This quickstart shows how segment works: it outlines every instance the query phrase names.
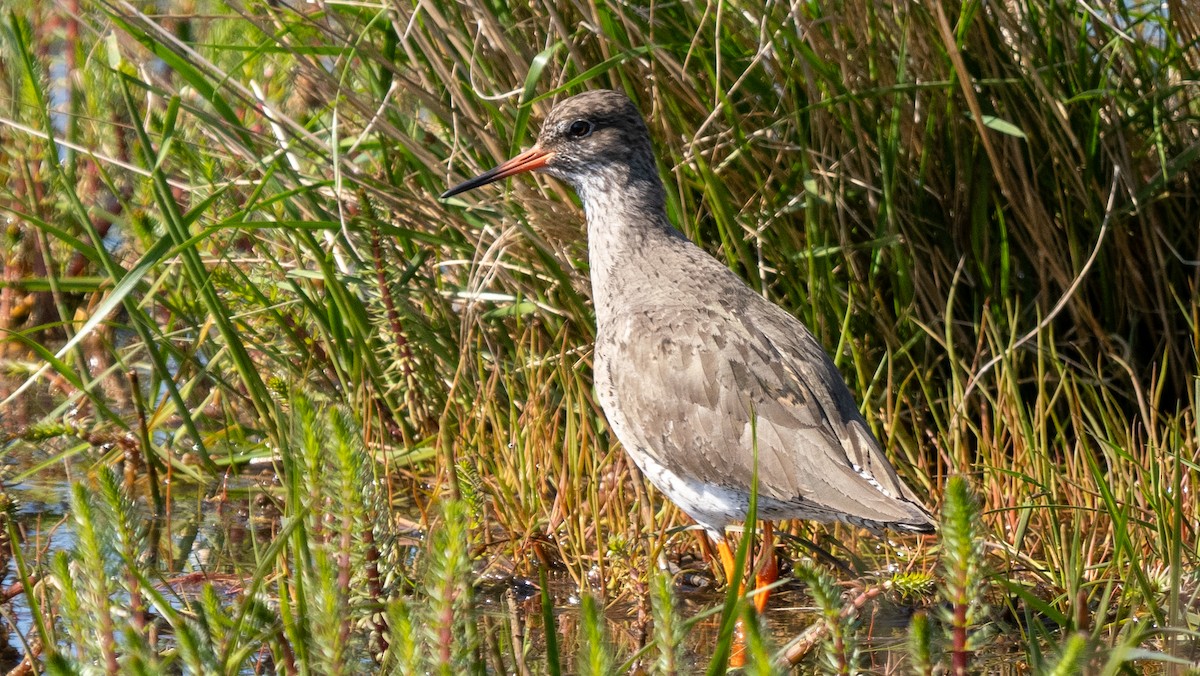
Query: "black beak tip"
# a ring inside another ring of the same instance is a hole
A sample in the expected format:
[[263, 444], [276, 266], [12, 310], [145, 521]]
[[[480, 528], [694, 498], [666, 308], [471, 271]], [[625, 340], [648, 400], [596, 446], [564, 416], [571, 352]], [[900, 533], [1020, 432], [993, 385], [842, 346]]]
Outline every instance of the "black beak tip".
[[485, 177], [481, 176], [469, 180], [451, 187], [445, 191], [439, 196], [438, 200], [445, 200], [449, 198], [471, 190], [490, 181], [482, 180]]
[[449, 188], [439, 195], [438, 200], [445, 200], [449, 198], [459, 194], [464, 191], [461, 184]]

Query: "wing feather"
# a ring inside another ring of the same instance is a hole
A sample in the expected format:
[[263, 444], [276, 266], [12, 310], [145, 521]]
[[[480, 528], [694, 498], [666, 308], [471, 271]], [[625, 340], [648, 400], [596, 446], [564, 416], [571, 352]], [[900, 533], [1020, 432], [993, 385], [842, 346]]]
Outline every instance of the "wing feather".
[[633, 444], [679, 474], [709, 484], [747, 491], [754, 469], [752, 429], [757, 433], [759, 498], [797, 506], [797, 516], [825, 515], [859, 523], [927, 528], [931, 516], [896, 473], [869, 430], [839, 372], [811, 333], [797, 319], [743, 287], [752, 299], [731, 307], [658, 307], [630, 313], [619, 321], [638, 324], [618, 327], [608, 335], [638, 336], [638, 340], [615, 340], [604, 347], [602, 402], [611, 417], [619, 417], [619, 435], [627, 446]]

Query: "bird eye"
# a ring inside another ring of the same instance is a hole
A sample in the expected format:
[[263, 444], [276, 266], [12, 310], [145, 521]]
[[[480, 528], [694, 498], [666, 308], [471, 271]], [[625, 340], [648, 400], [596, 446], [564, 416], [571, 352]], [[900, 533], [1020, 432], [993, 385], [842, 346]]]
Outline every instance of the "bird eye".
[[567, 136], [574, 139], [580, 139], [586, 137], [591, 134], [594, 129], [594, 125], [590, 121], [581, 119], [571, 123], [567, 131]]

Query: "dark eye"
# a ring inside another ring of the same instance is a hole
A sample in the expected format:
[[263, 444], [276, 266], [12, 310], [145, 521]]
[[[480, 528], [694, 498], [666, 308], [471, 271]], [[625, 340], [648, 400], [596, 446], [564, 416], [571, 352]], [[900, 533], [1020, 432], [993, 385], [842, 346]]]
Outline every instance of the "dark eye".
[[567, 131], [567, 137], [574, 139], [580, 139], [586, 137], [591, 134], [594, 129], [594, 125], [590, 121], [581, 119], [571, 123]]

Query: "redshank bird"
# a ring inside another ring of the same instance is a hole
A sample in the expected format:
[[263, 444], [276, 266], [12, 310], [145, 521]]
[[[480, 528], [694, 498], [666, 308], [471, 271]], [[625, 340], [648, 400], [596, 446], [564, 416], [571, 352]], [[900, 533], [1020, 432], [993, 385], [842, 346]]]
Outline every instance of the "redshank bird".
[[[593, 370], [596, 392], [611, 428], [637, 466], [654, 485], [708, 532], [718, 545], [727, 580], [741, 579], [724, 535], [727, 527], [746, 518], [757, 461], [757, 517], [763, 520], [763, 552], [773, 552], [770, 521], [793, 519], [838, 521], [876, 531], [887, 529], [925, 533], [934, 531], [934, 518], [885, 457], [836, 367], [812, 333], [796, 318], [755, 292], [733, 272], [682, 235], [669, 220], [647, 128], [633, 101], [621, 93], [599, 89], [565, 99], [548, 114], [535, 146], [498, 166], [444, 192], [443, 199], [522, 172], [541, 171], [573, 186], [586, 212], [591, 282], [597, 325]], [[774, 555], [767, 557], [767, 573], [759, 586], [772, 581]], [[761, 612], [766, 602], [765, 590], [754, 599]]]

